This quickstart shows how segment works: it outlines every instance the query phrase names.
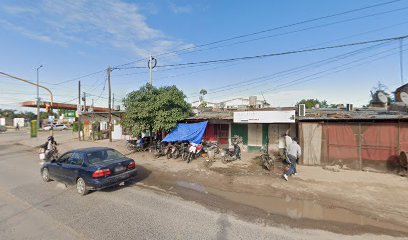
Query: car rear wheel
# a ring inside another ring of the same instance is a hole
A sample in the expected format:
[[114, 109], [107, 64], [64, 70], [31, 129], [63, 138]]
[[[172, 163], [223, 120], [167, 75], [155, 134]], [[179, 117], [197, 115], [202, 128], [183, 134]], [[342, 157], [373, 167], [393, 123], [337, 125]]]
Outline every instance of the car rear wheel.
[[81, 178], [80, 177], [77, 181], [76, 187], [77, 191], [80, 195], [85, 195], [89, 192], [88, 191], [85, 181]]
[[49, 172], [47, 168], [44, 168], [42, 171], [42, 178], [44, 182], [49, 182], [51, 180], [49, 174]]

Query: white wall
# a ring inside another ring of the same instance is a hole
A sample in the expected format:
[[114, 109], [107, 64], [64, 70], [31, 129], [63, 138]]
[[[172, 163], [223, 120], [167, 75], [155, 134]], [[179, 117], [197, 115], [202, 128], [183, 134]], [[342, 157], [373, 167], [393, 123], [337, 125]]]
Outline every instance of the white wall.
[[124, 136], [122, 134], [122, 126], [118, 124], [113, 126], [112, 139], [119, 140], [124, 138]]
[[6, 119], [4, 118], [0, 118], [0, 124], [1, 126], [5, 126], [6, 124]]
[[18, 123], [19, 127], [24, 127], [24, 118], [14, 118], [13, 121], [13, 126], [16, 127]]

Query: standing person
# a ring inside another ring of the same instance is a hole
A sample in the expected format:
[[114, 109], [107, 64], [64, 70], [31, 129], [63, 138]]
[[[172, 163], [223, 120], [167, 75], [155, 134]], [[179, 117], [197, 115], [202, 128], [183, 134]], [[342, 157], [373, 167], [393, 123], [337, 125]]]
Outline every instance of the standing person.
[[16, 130], [19, 130], [19, 123], [17, 123], [16, 126]]
[[290, 162], [290, 167], [288, 171], [284, 174], [283, 173], [283, 178], [287, 181], [288, 181], [288, 177], [293, 173], [297, 174], [296, 167], [297, 160], [300, 158], [301, 154], [301, 149], [297, 142], [297, 139], [295, 137], [292, 139], [292, 143], [289, 146], [287, 150], [287, 155], [288, 159]]
[[289, 133], [285, 133], [283, 137], [284, 137], [285, 150], [285, 154], [287, 154], [289, 146], [292, 144], [292, 138], [287, 134]]

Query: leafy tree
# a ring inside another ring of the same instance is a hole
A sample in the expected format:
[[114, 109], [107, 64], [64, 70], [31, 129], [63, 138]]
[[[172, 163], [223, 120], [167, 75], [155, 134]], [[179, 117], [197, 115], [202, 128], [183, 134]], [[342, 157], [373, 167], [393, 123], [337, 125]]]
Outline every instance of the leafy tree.
[[28, 120], [32, 120], [36, 119], [36, 114], [32, 113], [34, 112], [24, 111], [18, 112], [17, 110], [5, 109], [0, 109], [0, 115], [1, 117], [12, 118], [24, 118]]
[[149, 84], [147, 84], [136, 91], [129, 93], [123, 101], [125, 109], [123, 122], [123, 126], [128, 129], [131, 134], [137, 136], [142, 132], [147, 130], [152, 131], [169, 131], [176, 126], [176, 122], [183, 120], [191, 115], [191, 105], [185, 101], [186, 96], [175, 85], [157, 88]]
[[317, 99], [303, 99], [296, 104], [296, 105], [303, 104], [305, 104], [306, 108], [309, 109], [314, 108], [318, 103], [321, 108], [327, 108], [329, 105], [326, 100], [323, 100], [321, 101]]

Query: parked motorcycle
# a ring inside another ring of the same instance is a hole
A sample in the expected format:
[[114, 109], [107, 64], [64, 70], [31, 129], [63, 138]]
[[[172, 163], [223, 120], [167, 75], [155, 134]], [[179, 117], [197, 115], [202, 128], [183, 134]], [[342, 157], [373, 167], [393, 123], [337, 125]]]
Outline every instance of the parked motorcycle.
[[185, 161], [188, 160], [189, 153], [189, 149], [190, 145], [188, 142], [184, 142], [180, 144], [180, 152], [179, 150], [181, 158], [181, 159]]
[[154, 157], [157, 158], [161, 157], [162, 156], [166, 155], [165, 153], [165, 149], [162, 142], [158, 142], [155, 144], [154, 151]]
[[194, 159], [198, 158], [201, 154], [203, 149], [203, 145], [202, 144], [198, 144], [192, 143], [191, 144], [189, 148], [189, 154], [187, 159], [187, 163], [189, 163]]
[[145, 141], [146, 138], [142, 139], [136, 140], [128, 140], [126, 146], [127, 150], [137, 152], [145, 151], [149, 150], [149, 145], [151, 144], [147, 141]]
[[178, 159], [176, 158], [180, 157], [180, 144], [181, 143], [177, 142], [173, 144], [171, 150], [171, 155], [174, 159]]
[[261, 157], [261, 162], [264, 167], [269, 170], [274, 166], [274, 162], [272, 158], [270, 156], [268, 152], [267, 146], [262, 146], [261, 149], [262, 154]]
[[173, 147], [171, 143], [169, 143], [165, 146], [164, 151], [165, 156], [166, 154], [167, 159], [173, 158], [172, 157], [172, 147]]
[[220, 153], [220, 149], [217, 142], [208, 142], [203, 146], [205, 146], [204, 149], [204, 153], [205, 151], [210, 159], [214, 159], [215, 158], [215, 154], [219, 154]]
[[227, 163], [233, 161], [242, 159], [241, 158], [241, 150], [238, 144], [241, 143], [242, 143], [242, 138], [238, 136], [234, 136], [233, 138], [234, 140], [233, 145], [228, 148], [224, 148], [221, 152], [221, 157], [222, 163], [226, 164]]

